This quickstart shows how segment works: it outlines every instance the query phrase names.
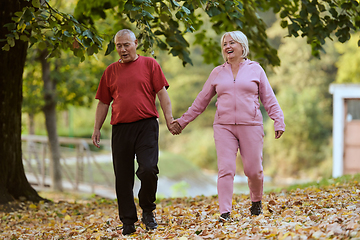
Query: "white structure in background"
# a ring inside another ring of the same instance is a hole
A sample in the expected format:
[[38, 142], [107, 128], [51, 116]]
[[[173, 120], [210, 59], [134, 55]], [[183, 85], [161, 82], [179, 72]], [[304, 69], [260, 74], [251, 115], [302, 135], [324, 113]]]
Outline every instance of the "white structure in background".
[[329, 90], [332, 95], [333, 93], [333, 171], [332, 173], [333, 177], [338, 177], [347, 174], [360, 173], [360, 84], [331, 84]]

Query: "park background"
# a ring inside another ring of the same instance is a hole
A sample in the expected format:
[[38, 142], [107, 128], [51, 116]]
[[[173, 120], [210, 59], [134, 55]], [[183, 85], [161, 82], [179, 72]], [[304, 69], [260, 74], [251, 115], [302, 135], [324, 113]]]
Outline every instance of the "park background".
[[[39, 0], [5, 0], [0, 2], [1, 20], [4, 25], [0, 32], [2, 41], [0, 85], [1, 98], [0, 125], [2, 136], [0, 170], [0, 239], [122, 239], [122, 224], [118, 217], [116, 200], [93, 194], [83, 194], [80, 187], [73, 192], [63, 188], [68, 180], [68, 173], [77, 169], [79, 161], [76, 156], [77, 148], [83, 153], [90, 149], [100, 164], [83, 170], [86, 175], [81, 180], [90, 181], [99, 175], [95, 170], [106, 169], [106, 176], [113, 176], [110, 159], [99, 160], [109, 152], [110, 126], [107, 122], [103, 130], [102, 148], [99, 152], [90, 146], [95, 107], [94, 97], [99, 80], [105, 67], [118, 58], [114, 52], [105, 57], [105, 45], [120, 26], [135, 29], [145, 49], [150, 32], [147, 20], [153, 24], [168, 25], [166, 43], [155, 45], [164, 51], [154, 48], [153, 54], [162, 66], [171, 86], [169, 91], [174, 107], [174, 116], [179, 117], [190, 105], [214, 66], [221, 63], [219, 41], [222, 30], [242, 29], [250, 35], [252, 54], [249, 59], [259, 61], [265, 69], [283, 110], [287, 127], [285, 135], [279, 140], [273, 140], [272, 121], [264, 115], [266, 135], [264, 153], [264, 164], [267, 180], [263, 203], [264, 215], [250, 216], [249, 208], [251, 204], [249, 194], [239, 193], [247, 188], [242, 177], [240, 157], [237, 171], [241, 184], [237, 185], [233, 199], [232, 222], [219, 223], [218, 195], [186, 197], [195, 184], [209, 181], [217, 173], [211, 125], [214, 113], [214, 100], [205, 112], [180, 135], [175, 137], [168, 133], [160, 111], [160, 181], [172, 182], [170, 197], [158, 196], [156, 213], [159, 229], [149, 233], [141, 221], [136, 222], [136, 232], [131, 238], [142, 239], [360, 239], [360, 175], [347, 175], [337, 178], [330, 178], [332, 165], [332, 98], [328, 91], [330, 83], [359, 83], [359, 35], [350, 29], [359, 30], [359, 0], [317, 1], [260, 0], [254, 1], [186, 1], [134, 0], [122, 1], [78, 0], [86, 11], [85, 21], [97, 20], [95, 24], [104, 39], [103, 50], [99, 51], [101, 39], [97, 33], [79, 23], [72, 17], [56, 10], [74, 13], [75, 1], [50, 1], [51, 5]], [[45, 173], [56, 173], [44, 189], [39, 189], [29, 174], [31, 167]], [[188, 16], [193, 19], [197, 34], [186, 34], [190, 49], [177, 28], [187, 26]], [[152, 19], [150, 3], [163, 6], [160, 19]], [[204, 15], [187, 15], [196, 4]], [[141, 31], [129, 23], [128, 18], [137, 18]], [[22, 137], [20, 133], [21, 102], [23, 102]], [[52, 167], [42, 168], [38, 162], [53, 163]], [[25, 55], [27, 59], [23, 81], [21, 77]], [[295, 182], [309, 182], [301, 185], [282, 186]], [[262, 18], [267, 24], [267, 35], [263, 31]], [[278, 14], [254, 12], [272, 10]], [[47, 160], [36, 158], [45, 152]], [[267, 36], [275, 49], [267, 45]], [[38, 140], [35, 146], [29, 134]], [[36, 192], [28, 183], [27, 178], [38, 191]], [[30, 152], [27, 147], [42, 150]], [[5, 24], [15, 19], [18, 24]], [[24, 7], [23, 12], [12, 14]], [[161, 40], [166, 37], [160, 30]], [[62, 51], [70, 48], [73, 52]], [[45, 3], [46, 10], [40, 8]], [[53, 149], [49, 153], [48, 144]], [[141, 218], [141, 208], [137, 214]]]
[[[311, 55], [311, 48], [303, 38], [285, 37], [288, 31], [280, 26], [280, 18], [272, 12], [260, 13], [268, 28], [267, 32], [271, 46], [278, 50], [278, 55], [281, 60], [281, 66], [263, 65], [285, 116], [286, 131], [280, 140], [274, 140], [273, 122], [262, 107], [265, 135], [263, 158], [264, 171], [266, 178], [265, 189], [272, 189], [295, 183], [312, 181], [331, 177], [332, 169], [332, 96], [329, 92], [329, 84], [334, 83], [360, 83], [360, 56], [357, 44], [359, 33], [354, 33], [349, 41], [345, 43], [327, 40], [319, 59]], [[164, 196], [177, 196], [194, 195], [198, 191], [203, 194], [199, 189], [190, 193], [191, 186], [202, 183], [204, 190], [211, 180], [212, 190], [208, 190], [208, 195], [216, 193], [215, 185], [217, 168], [216, 153], [213, 137], [212, 124], [216, 110], [214, 97], [207, 109], [178, 136], [172, 136], [167, 130], [162, 113], [158, 103], [160, 130], [159, 146], [160, 150], [160, 176], [170, 189]], [[90, 139], [93, 129], [95, 111], [97, 102], [94, 98], [99, 81], [104, 70], [109, 64], [118, 60], [116, 50], [105, 57], [105, 49], [81, 62], [69, 52], [63, 52], [60, 58], [49, 58], [52, 79], [56, 81], [57, 123], [57, 132], [59, 136]], [[182, 61], [165, 52], [154, 48], [156, 59], [160, 64], [170, 85], [168, 92], [172, 103], [173, 115], [176, 119], [185, 112], [200, 91], [215, 64], [203, 57], [204, 51], [193, 43], [197, 40], [190, 35], [186, 38], [190, 44], [190, 54], [193, 64], [183, 65]], [[24, 72], [22, 130], [23, 135], [33, 134], [46, 136], [45, 119], [42, 109], [44, 105], [44, 89], [41, 70], [41, 64], [37, 57], [38, 50], [30, 47]], [[108, 146], [104, 145], [100, 150], [90, 146], [96, 155], [108, 158], [101, 163], [110, 177], [112, 174], [111, 156]], [[238, 156], [236, 185], [235, 192], [240, 193], [247, 191], [246, 180], [244, 176], [240, 156]], [[72, 13], [76, 1], [58, 1], [55, 6], [65, 12]], [[115, 33], [120, 29], [111, 29], [114, 19], [100, 20], [96, 23], [98, 28]], [[204, 15], [206, 37], [219, 42], [221, 35], [216, 35]], [[102, 128], [102, 138], [108, 140], [111, 136], [110, 112]], [[61, 144], [61, 153], [64, 158], [75, 157], [72, 144]], [[219, 65], [223, 62], [220, 51], [212, 50], [217, 53]], [[149, 55], [138, 50], [139, 55]], [[22, 148], [26, 155], [26, 147]], [[25, 170], [29, 170], [25, 164]]]

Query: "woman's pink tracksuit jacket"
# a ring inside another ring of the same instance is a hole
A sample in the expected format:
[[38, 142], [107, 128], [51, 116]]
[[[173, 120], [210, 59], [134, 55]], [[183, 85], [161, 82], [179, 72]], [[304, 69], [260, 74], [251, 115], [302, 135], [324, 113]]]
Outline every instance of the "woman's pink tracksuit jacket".
[[285, 131], [284, 115], [279, 105], [272, 88], [262, 67], [256, 62], [247, 59], [241, 63], [236, 78], [234, 79], [230, 64], [226, 63], [214, 68], [202, 89], [187, 112], [182, 115], [178, 120], [179, 124], [184, 128], [206, 109], [212, 98], [217, 94], [217, 100], [216, 105], [217, 109], [213, 125], [214, 131], [214, 136], [218, 161], [218, 181], [217, 186], [218, 190], [220, 213], [231, 212], [233, 189], [233, 183], [236, 167], [236, 157], [238, 148], [242, 158], [245, 175], [248, 177], [248, 183], [250, 191], [250, 197], [253, 202], [261, 201], [263, 193], [263, 180], [262, 153], [264, 132], [263, 129], [263, 118], [260, 109], [260, 105], [259, 98], [270, 118], [274, 120], [274, 127], [275, 131], [280, 130]]

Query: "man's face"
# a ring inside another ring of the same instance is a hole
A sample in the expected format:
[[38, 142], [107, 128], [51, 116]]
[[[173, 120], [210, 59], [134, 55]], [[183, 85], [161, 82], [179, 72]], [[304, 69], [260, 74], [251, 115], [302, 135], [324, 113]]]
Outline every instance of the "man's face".
[[115, 37], [115, 41], [116, 49], [123, 63], [124, 62], [125, 63], [130, 62], [136, 60], [137, 56], [136, 51], [137, 45], [138, 47], [137, 39], [133, 40], [133, 38], [132, 40], [129, 34], [126, 34], [122, 36], [117, 36]]

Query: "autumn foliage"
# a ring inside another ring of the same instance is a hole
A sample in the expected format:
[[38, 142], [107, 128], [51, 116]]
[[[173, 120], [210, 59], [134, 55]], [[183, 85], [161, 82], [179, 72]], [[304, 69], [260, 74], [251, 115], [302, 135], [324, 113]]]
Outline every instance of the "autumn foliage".
[[[265, 193], [263, 200], [264, 214], [259, 216], [250, 216], [250, 200], [248, 195], [234, 195], [233, 202], [232, 221], [228, 223], [219, 223], [218, 200], [217, 196], [188, 198], [171, 198], [159, 200], [156, 211], [156, 218], [160, 227], [154, 232], [147, 232], [144, 225], [139, 220], [136, 224], [136, 233], [126, 238], [135, 239], [275, 239], [360, 239], [360, 185], [358, 181], [352, 180], [345, 183], [334, 183], [325, 187], [311, 187], [276, 193]], [[21, 209], [10, 212], [0, 212], [0, 239], [122, 239], [121, 223], [118, 218], [116, 201], [99, 198], [94, 198], [93, 200], [83, 201], [70, 200], [66, 201], [42, 202], [38, 204], [30, 203], [21, 203]], [[139, 218], [142, 212], [138, 212]]]

